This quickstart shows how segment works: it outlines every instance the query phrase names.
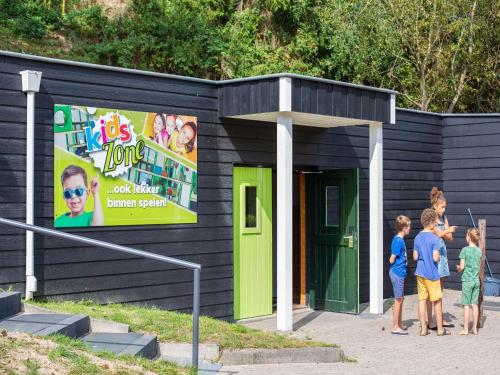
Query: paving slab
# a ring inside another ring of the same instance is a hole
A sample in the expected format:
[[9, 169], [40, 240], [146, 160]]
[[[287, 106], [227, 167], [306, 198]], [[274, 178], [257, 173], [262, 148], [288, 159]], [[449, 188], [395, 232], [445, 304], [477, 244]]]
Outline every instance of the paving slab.
[[21, 313], [0, 321], [0, 328], [7, 331], [20, 332], [42, 336], [53, 334], [60, 334], [75, 338], [80, 337], [89, 332], [89, 326], [90, 322], [88, 316], [82, 315], [56, 314], [31, 314]]
[[[247, 375], [262, 374], [357, 374], [406, 374], [411, 375], [452, 373], [456, 375], [475, 373], [488, 374], [500, 374], [500, 313], [495, 307], [500, 303], [500, 299], [488, 297], [484, 312], [485, 316], [484, 328], [480, 330], [478, 335], [459, 336], [458, 332], [462, 329], [463, 309], [460, 305], [456, 305], [460, 297], [460, 291], [444, 290], [444, 316], [455, 324], [451, 336], [439, 337], [433, 332], [425, 337], [420, 337], [417, 310], [417, 295], [405, 296], [403, 315], [404, 323], [409, 326], [409, 336], [391, 336], [392, 310], [388, 309], [384, 314], [363, 318], [357, 315], [341, 314], [311, 310], [294, 313], [294, 330], [291, 336], [306, 339], [338, 344], [348, 358], [357, 361], [353, 363], [255, 365], [251, 366], [223, 366], [219, 374], [243, 374]], [[272, 318], [244, 323], [250, 327], [272, 331], [276, 330], [276, 318]]]
[[[100, 319], [90, 318], [90, 331], [95, 332], [118, 333], [126, 333], [130, 332], [130, 328], [128, 324], [119, 323], [112, 321]], [[22, 311], [29, 314], [54, 314], [54, 311], [38, 306], [34, 305], [24, 302], [22, 305]]]
[[157, 337], [153, 335], [148, 335], [140, 333], [90, 333], [82, 339], [88, 344], [91, 349], [98, 351], [109, 351], [121, 355], [136, 355], [151, 359], [155, 358], [158, 353]]

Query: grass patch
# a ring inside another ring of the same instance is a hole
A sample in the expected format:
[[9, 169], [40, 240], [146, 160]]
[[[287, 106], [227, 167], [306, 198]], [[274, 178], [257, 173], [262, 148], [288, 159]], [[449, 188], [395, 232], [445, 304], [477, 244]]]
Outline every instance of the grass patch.
[[195, 369], [180, 367], [173, 363], [165, 361], [152, 361], [142, 358], [131, 356], [119, 356], [113, 353], [91, 351], [83, 341], [59, 335], [53, 335], [43, 338], [22, 334], [10, 333], [5, 336], [0, 336], [0, 374], [27, 374], [31, 375], [42, 374], [57, 374], [62, 373], [74, 375], [106, 375], [111, 374], [118, 375], [138, 375], [147, 372], [158, 374], [172, 375], [176, 374], [185, 375], [196, 375]]
[[[53, 361], [62, 361], [67, 363], [71, 374], [94, 375], [102, 374], [104, 370], [113, 370], [109, 364], [101, 364], [100, 366], [91, 360], [90, 353], [94, 356], [112, 363], [120, 362], [133, 367], [140, 372], [145, 370], [161, 374], [195, 374], [194, 369], [178, 367], [175, 363], [164, 361], [153, 361], [143, 358], [129, 355], [125, 356], [119, 356], [114, 353], [102, 351], [103, 352], [95, 352], [90, 350], [85, 342], [60, 335], [52, 335], [47, 338], [59, 345], [49, 353], [49, 359]], [[120, 369], [117, 373], [127, 373], [125, 369]]]
[[[151, 333], [158, 335], [159, 341], [168, 342], [177, 342], [190, 343], [192, 332], [192, 318], [191, 314], [186, 314], [163, 310], [153, 307], [148, 308], [122, 304], [101, 305], [87, 301], [80, 302], [68, 301], [38, 301], [33, 304], [55, 311], [73, 314], [84, 314], [94, 318], [110, 320], [131, 325], [131, 329], [136, 332]], [[200, 343], [216, 343], [223, 349], [264, 348], [294, 348], [318, 346], [325, 346], [333, 347], [337, 345], [297, 339], [284, 335], [252, 329], [240, 325], [206, 317], [200, 317]]]
[[27, 359], [25, 362], [25, 364], [27, 371], [26, 370], [26, 375], [38, 375], [39, 373], [40, 367], [36, 361], [31, 359]]

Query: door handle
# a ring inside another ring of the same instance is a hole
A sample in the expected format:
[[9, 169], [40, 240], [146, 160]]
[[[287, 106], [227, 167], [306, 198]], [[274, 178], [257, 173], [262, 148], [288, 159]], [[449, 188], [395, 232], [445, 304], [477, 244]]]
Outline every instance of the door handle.
[[351, 248], [355, 247], [354, 246], [354, 236], [352, 235], [348, 236], [344, 236], [343, 238], [346, 243], [347, 241], [347, 246]]

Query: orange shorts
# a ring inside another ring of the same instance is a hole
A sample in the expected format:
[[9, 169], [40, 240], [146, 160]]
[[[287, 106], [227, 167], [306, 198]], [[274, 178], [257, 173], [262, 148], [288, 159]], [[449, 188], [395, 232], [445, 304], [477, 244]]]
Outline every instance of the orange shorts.
[[424, 300], [428, 299], [432, 302], [440, 300], [442, 297], [442, 292], [441, 287], [440, 280], [429, 280], [420, 276], [416, 276], [417, 280], [418, 300]]

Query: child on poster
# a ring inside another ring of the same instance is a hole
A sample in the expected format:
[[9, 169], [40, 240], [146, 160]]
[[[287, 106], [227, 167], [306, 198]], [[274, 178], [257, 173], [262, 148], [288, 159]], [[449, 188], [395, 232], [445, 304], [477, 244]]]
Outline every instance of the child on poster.
[[160, 113], [156, 113], [153, 124], [154, 135], [153, 139], [156, 143], [161, 145], [166, 148], [168, 147], [169, 140], [171, 136], [173, 127], [170, 125], [170, 132], [168, 126], [169, 120], [169, 116], [165, 119], [164, 115]]
[[75, 165], [69, 165], [63, 171], [61, 177], [61, 181], [63, 188], [63, 198], [69, 210], [70, 211], [55, 219], [54, 227], [70, 227], [99, 226], [104, 225], [104, 216], [99, 194], [99, 182], [97, 176], [92, 179], [90, 189], [94, 199], [94, 210], [89, 212], [85, 212], [85, 205], [88, 198], [89, 191], [87, 181], [87, 175], [84, 169]]
[[183, 124], [182, 128], [179, 130], [174, 131], [174, 132], [170, 138], [168, 147], [174, 152], [184, 157], [186, 157], [195, 150], [196, 137], [197, 133], [197, 128], [194, 122], [188, 121]]

